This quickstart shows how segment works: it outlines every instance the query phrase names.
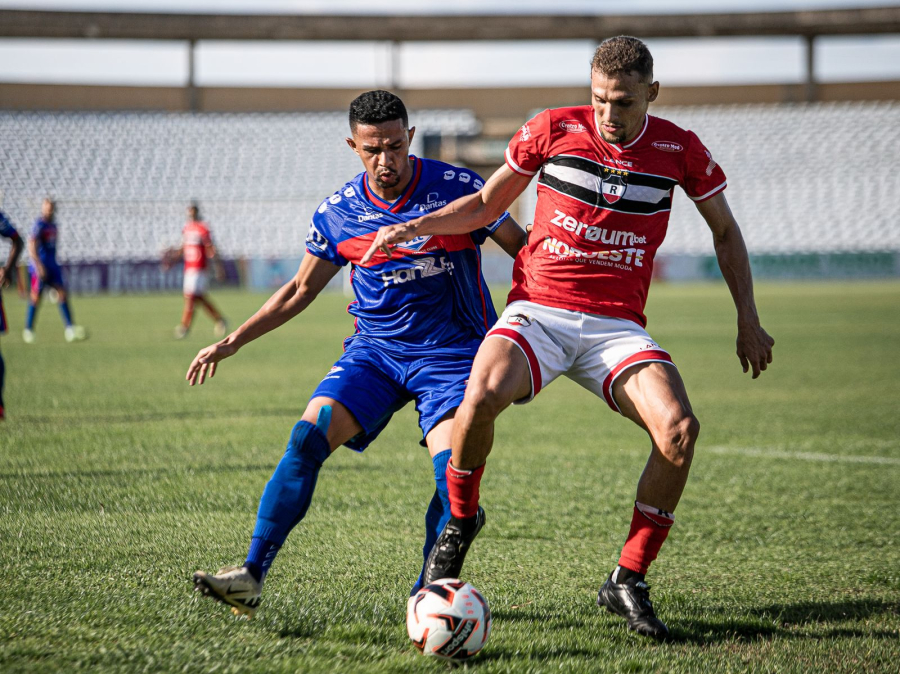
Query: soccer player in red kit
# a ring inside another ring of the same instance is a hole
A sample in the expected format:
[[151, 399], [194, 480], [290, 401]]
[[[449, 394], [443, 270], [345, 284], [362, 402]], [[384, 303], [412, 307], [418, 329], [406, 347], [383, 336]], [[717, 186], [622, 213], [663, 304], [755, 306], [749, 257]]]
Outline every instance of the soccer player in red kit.
[[208, 224], [200, 219], [199, 208], [196, 204], [191, 204], [187, 210], [188, 220], [182, 231], [182, 246], [173, 253], [174, 257], [184, 258], [184, 279], [183, 283], [184, 307], [181, 322], [175, 329], [175, 337], [180, 340], [187, 335], [192, 323], [195, 303], [199, 302], [207, 311], [215, 323], [214, 334], [219, 337], [224, 336], [227, 331], [227, 323], [220, 313], [207, 296], [209, 282], [207, 269], [209, 260], [218, 265], [217, 252], [212, 241]]
[[484, 522], [484, 510], [478, 505], [480, 480], [493, 439], [493, 421], [509, 404], [526, 403], [562, 374], [600, 396], [610, 407], [646, 430], [652, 442], [649, 459], [638, 483], [630, 528], [618, 564], [600, 588], [598, 604], [625, 618], [630, 629], [659, 640], [668, 637], [668, 628], [655, 614], [644, 577], [668, 535], [689, 472], [699, 428], [681, 378], [668, 353], [649, 337], [643, 313], [656, 252], [665, 237], [674, 187], [679, 186], [691, 198], [712, 231], [716, 257], [737, 308], [737, 357], [754, 379], [771, 363], [773, 340], [760, 325], [754, 301], [751, 272], [742, 235], [724, 197], [725, 174], [695, 134], [646, 112], [658, 95], [659, 83], [653, 81], [651, 53], [642, 41], [622, 35], [604, 41], [593, 55], [591, 74], [591, 105], [546, 110], [526, 123], [507, 146], [506, 162], [479, 191], [421, 219], [381, 229], [369, 253], [424, 235], [470, 232], [504, 212], [538, 174], [538, 198], [532, 236], [516, 259], [507, 309], [480, 346], [456, 422], [447, 477], [452, 516], [429, 555], [425, 581], [459, 576], [465, 554]]

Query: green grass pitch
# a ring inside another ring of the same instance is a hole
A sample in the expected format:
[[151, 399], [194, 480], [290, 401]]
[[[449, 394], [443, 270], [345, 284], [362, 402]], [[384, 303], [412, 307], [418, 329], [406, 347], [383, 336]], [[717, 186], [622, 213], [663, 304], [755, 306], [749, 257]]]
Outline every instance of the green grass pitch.
[[[57, 311], [48, 303], [42, 307], [34, 346], [21, 343], [23, 303], [7, 292], [11, 333], [1, 339], [7, 366], [7, 420], [0, 430], [0, 672], [407, 672], [446, 671], [446, 666], [415, 653], [404, 628], [405, 597], [421, 563], [422, 517], [433, 486], [410, 405], [363, 456], [341, 449], [324, 465], [309, 516], [291, 536], [271, 572], [257, 618], [249, 622], [191, 591], [191, 572], [243, 561], [259, 496], [312, 389], [337, 357], [352, 324], [340, 295], [324, 295], [304, 315], [225, 362], [211, 383], [191, 390], [182, 377], [195, 352], [212, 341], [210, 320], [201, 315], [190, 338], [178, 343], [170, 337], [182, 305], [179, 296], [75, 297], [73, 310], [92, 335], [85, 344], [65, 344]], [[757, 298], [764, 324], [776, 339], [774, 366], [756, 382], [742, 374], [734, 352], [735, 314], [724, 285], [654, 286], [649, 303], [650, 331], [678, 362], [703, 430], [673, 533], [648, 578], [658, 612], [674, 631], [675, 641], [661, 645], [640, 639], [594, 605], [597, 588], [614, 564], [627, 530], [635, 485], [649, 447], [644, 434], [569, 380], [558, 380], [530, 404], [503, 413], [481, 492], [489, 520], [466, 562], [465, 577], [486, 594], [495, 615], [493, 637], [468, 669], [479, 672], [898, 672], [900, 643], [900, 283], [759, 284]], [[233, 323], [250, 315], [263, 301], [261, 294], [215, 293]]]

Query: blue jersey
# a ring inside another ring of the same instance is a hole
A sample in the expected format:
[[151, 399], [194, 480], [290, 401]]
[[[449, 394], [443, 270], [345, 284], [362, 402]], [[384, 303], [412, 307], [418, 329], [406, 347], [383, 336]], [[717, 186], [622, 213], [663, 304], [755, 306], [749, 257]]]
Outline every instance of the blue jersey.
[[35, 241], [38, 257], [42, 264], [46, 266], [57, 266], [56, 256], [57, 226], [55, 222], [39, 218], [35, 223], [31, 231], [31, 238]]
[[369, 189], [364, 171], [322, 203], [312, 218], [306, 242], [308, 253], [340, 266], [352, 265], [351, 281], [357, 299], [347, 309], [356, 319], [356, 333], [347, 340], [346, 347], [359, 340], [375, 342], [379, 348], [402, 356], [417, 356], [429, 354], [474, 355], [483, 337], [497, 319], [487, 286], [482, 276], [480, 246], [510, 215], [505, 213], [489, 226], [468, 234], [448, 236], [422, 236], [393, 248], [391, 258], [380, 252], [364, 266], [360, 261], [382, 226], [410, 221], [461, 197], [478, 191], [484, 183], [474, 172], [437, 161], [412, 157], [413, 176], [403, 193], [392, 203], [385, 202]]
[[0, 210], [0, 237], [11, 239], [19, 238], [18, 232], [13, 226], [11, 222], [5, 214]]
[[[18, 233], [6, 215], [0, 210], [0, 237], [15, 240], [19, 238]], [[0, 333], [5, 333], [7, 329], [7, 324], [2, 302], [2, 295], [0, 295]]]

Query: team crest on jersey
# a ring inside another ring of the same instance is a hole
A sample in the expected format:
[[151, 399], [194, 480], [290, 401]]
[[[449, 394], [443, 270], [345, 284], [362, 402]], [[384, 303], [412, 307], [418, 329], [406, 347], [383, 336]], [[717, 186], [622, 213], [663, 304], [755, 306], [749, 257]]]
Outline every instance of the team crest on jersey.
[[516, 325], [524, 327], [528, 327], [531, 325], [531, 321], [529, 317], [524, 314], [514, 314], [509, 316], [507, 320], [508, 324], [512, 325]]
[[421, 252], [433, 235], [418, 236], [407, 242], [398, 245], [396, 249], [410, 252]]
[[613, 204], [620, 200], [624, 195], [627, 189], [627, 184], [626, 179], [629, 172], [613, 169], [603, 168], [604, 174], [602, 180], [602, 192], [604, 200], [609, 204]]

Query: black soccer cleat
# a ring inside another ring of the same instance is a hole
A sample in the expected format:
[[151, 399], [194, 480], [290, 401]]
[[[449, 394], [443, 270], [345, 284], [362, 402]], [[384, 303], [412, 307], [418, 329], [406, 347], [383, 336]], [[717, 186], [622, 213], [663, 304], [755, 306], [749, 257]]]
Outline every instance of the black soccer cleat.
[[605, 607], [609, 612], [622, 617], [626, 620], [629, 628], [639, 634], [663, 641], [669, 637], [669, 629], [656, 615], [649, 597], [649, 586], [642, 580], [619, 583], [613, 583], [611, 574], [600, 588], [597, 601], [598, 606]]
[[485, 524], [485, 510], [479, 506], [476, 515], [475, 525], [471, 532], [467, 535], [451, 520], [447, 523], [434, 545], [426, 561], [423, 586], [445, 578], [459, 578], [466, 554], [473, 541]]

